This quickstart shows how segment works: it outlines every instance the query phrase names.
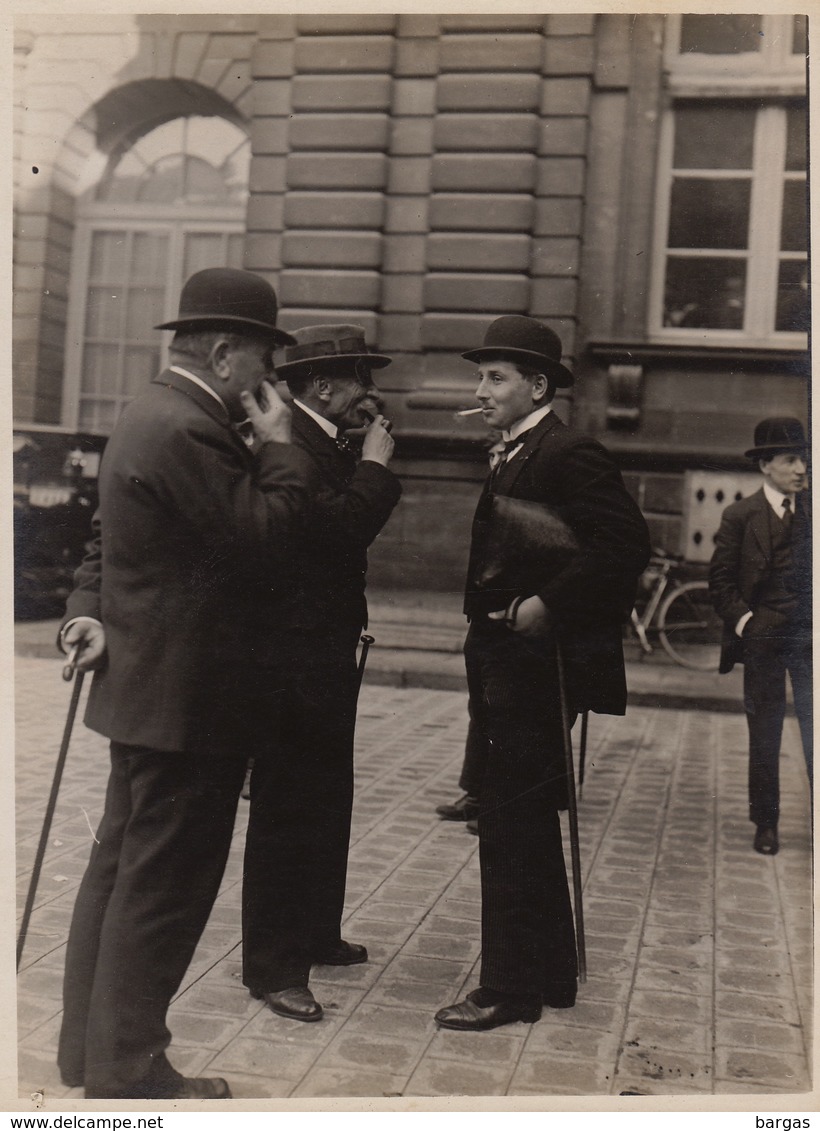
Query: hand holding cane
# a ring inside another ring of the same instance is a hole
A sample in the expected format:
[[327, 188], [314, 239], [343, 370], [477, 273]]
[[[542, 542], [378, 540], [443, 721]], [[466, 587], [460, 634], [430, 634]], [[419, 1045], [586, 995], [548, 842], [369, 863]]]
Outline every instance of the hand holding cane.
[[82, 687], [84, 675], [84, 671], [76, 671], [76, 663], [83, 644], [79, 641], [72, 649], [62, 672], [63, 680], [70, 681], [76, 675], [69, 705], [68, 713], [41, 834], [36, 854], [17, 942], [16, 961], [18, 971], [21, 959], [47, 844], [75, 717]]
[[586, 963], [581, 874], [577, 805], [575, 787], [575, 775], [572, 750], [571, 731], [567, 698], [563, 657], [560, 643], [556, 640], [556, 653], [563, 738], [565, 752], [571, 857], [578, 964], [578, 976], [581, 983], [586, 983]]

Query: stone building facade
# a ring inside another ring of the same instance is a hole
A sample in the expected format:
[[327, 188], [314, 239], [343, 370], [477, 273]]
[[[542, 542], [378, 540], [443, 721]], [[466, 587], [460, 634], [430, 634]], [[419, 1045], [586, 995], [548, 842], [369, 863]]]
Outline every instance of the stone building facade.
[[791, 16], [463, 15], [252, 15], [18, 16], [15, 39], [14, 420], [83, 433], [107, 433], [121, 407], [162, 362], [163, 341], [153, 324], [173, 315], [181, 283], [192, 269], [224, 262], [258, 271], [274, 283], [286, 329], [317, 321], [356, 321], [395, 362], [380, 375], [395, 431], [404, 498], [371, 557], [373, 583], [446, 589], [461, 585], [472, 510], [486, 463], [483, 427], [454, 413], [473, 404], [474, 368], [460, 358], [499, 313], [523, 313], [545, 320], [559, 332], [577, 384], [556, 406], [563, 417], [600, 438], [616, 454], [660, 544], [697, 562], [707, 560], [720, 508], [752, 483], [742, 457], [757, 419], [766, 415], [808, 413], [805, 19]]

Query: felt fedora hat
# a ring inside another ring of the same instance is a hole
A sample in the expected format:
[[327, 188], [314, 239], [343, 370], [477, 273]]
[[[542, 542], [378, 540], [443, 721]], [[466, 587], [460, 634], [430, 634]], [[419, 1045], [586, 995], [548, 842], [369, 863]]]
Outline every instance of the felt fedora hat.
[[182, 289], [177, 319], [160, 324], [154, 328], [174, 330], [220, 329], [235, 332], [258, 333], [272, 338], [275, 343], [284, 345], [292, 342], [292, 338], [276, 326], [278, 307], [276, 295], [271, 285], [259, 276], [250, 272], [232, 268], [218, 267], [205, 269], [195, 273], [187, 280]]
[[781, 452], [798, 452], [807, 450], [807, 442], [800, 419], [789, 417], [771, 417], [763, 420], [756, 425], [754, 433], [754, 446], [744, 454], [752, 460], [769, 458]]
[[277, 376], [286, 377], [307, 367], [328, 367], [328, 363], [343, 361], [348, 362], [366, 361], [371, 368], [381, 368], [391, 363], [391, 357], [371, 351], [366, 344], [364, 327], [353, 324], [317, 324], [292, 331], [292, 342], [277, 354], [275, 361]]
[[532, 318], [518, 315], [501, 316], [491, 323], [485, 334], [483, 346], [463, 353], [465, 359], [478, 363], [492, 357], [517, 361], [541, 371], [559, 387], [569, 387], [575, 382], [571, 372], [561, 364], [562, 345], [559, 337], [552, 329]]

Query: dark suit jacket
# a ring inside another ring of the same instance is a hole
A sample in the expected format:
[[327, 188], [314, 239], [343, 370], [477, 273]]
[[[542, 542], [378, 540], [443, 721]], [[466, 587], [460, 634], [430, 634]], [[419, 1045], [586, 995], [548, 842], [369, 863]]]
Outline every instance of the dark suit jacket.
[[[724, 623], [720, 668], [721, 674], [730, 671], [735, 663], [743, 662], [743, 639], [736, 634], [736, 625], [743, 616], [757, 607], [759, 593], [772, 577], [773, 564], [770, 517], [771, 509], [762, 488], [752, 495], [725, 508], [717, 535], [709, 575], [710, 594], [715, 608]], [[797, 499], [792, 536], [792, 577], [793, 587], [806, 612], [811, 598], [811, 507], [808, 492], [803, 492]]]
[[357, 632], [368, 622], [365, 592], [368, 548], [386, 523], [401, 494], [401, 484], [392, 471], [373, 461], [358, 462], [352, 453], [340, 450], [335, 441], [298, 405], [293, 405], [292, 443], [309, 457], [318, 479], [319, 485], [294, 564], [292, 584], [289, 588], [283, 615], [290, 630], [327, 633], [335, 625]]
[[255, 685], [249, 671], [260, 631], [255, 613], [261, 595], [276, 589], [280, 574], [293, 553], [301, 517], [316, 486], [316, 473], [309, 460], [291, 445], [266, 443], [253, 456], [231, 425], [224, 407], [209, 393], [182, 376], [166, 370], [143, 395], [126, 407], [107, 445], [100, 468], [100, 503], [95, 525], [101, 536], [77, 571], [75, 589], [68, 599], [67, 616], [90, 615], [101, 620], [106, 631], [107, 665], [94, 678], [85, 719], [88, 726], [116, 741], [170, 751], [191, 751], [241, 741]]
[[539, 595], [554, 618], [566, 661], [568, 692], [573, 709], [618, 714], [625, 712], [626, 692], [621, 629], [633, 606], [638, 578], [648, 562], [650, 551], [648, 529], [639, 508], [626, 490], [617, 466], [600, 443], [567, 427], [553, 411], [534, 427], [520, 452], [489, 479], [480, 498], [474, 523], [464, 611], [469, 617], [499, 608], [497, 595], [482, 593], [475, 584], [482, 567], [491, 489], [496, 493], [546, 504], [570, 526], [580, 544], [582, 552], [558, 574], [539, 573], [538, 563], [529, 563], [522, 581], [521, 596]]

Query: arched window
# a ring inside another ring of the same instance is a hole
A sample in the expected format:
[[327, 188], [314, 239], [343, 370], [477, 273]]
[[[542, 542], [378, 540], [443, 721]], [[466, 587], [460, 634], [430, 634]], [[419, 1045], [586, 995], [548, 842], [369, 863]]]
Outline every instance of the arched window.
[[180, 287], [189, 274], [208, 266], [242, 266], [250, 152], [250, 142], [242, 129], [220, 117], [180, 117], [158, 126], [112, 156], [79, 201], [68, 323], [64, 424], [85, 430], [109, 433], [124, 405], [145, 387], [162, 365], [162, 336], [153, 326], [176, 316]]

